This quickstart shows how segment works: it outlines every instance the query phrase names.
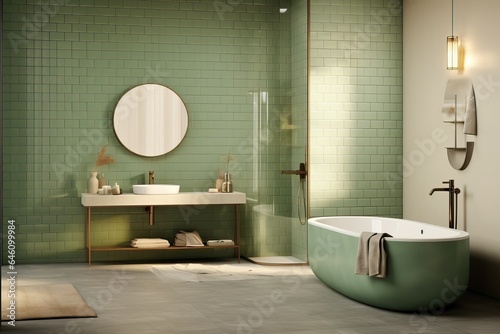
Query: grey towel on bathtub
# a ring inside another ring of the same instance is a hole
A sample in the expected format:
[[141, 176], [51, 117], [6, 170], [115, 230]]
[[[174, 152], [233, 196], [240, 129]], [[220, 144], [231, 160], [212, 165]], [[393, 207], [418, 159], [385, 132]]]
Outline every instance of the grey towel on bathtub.
[[382, 278], [386, 276], [386, 258], [387, 256], [384, 245], [384, 237], [390, 237], [390, 235], [386, 233], [362, 232], [359, 239], [358, 249], [355, 268], [355, 273], [361, 275], [367, 275]]
[[369, 239], [377, 233], [371, 232], [365, 232], [367, 231], [361, 233], [359, 240], [356, 260], [355, 269], [355, 273], [361, 275], [369, 275]]

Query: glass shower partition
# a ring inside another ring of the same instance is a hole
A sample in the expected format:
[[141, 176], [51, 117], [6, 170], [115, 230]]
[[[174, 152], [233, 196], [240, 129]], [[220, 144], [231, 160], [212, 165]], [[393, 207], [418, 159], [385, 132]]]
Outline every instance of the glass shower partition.
[[274, 68], [264, 87], [260, 87], [248, 92], [251, 98], [252, 110], [252, 156], [251, 163], [252, 177], [244, 233], [243, 255], [254, 262], [262, 264], [302, 264], [307, 262], [307, 177], [298, 175], [281, 173], [282, 170], [300, 170], [300, 164], [307, 167], [307, 0], [271, 2], [271, 11], [278, 14], [273, 32], [276, 36], [274, 45], [270, 46], [275, 50], [272, 64], [279, 69]]

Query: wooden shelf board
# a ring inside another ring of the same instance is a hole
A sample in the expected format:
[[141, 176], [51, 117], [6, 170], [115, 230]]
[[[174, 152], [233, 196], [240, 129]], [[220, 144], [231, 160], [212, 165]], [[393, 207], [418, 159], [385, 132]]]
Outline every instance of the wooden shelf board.
[[174, 246], [159, 248], [137, 248], [129, 246], [95, 246], [91, 247], [91, 251], [146, 251], [157, 250], [155, 251], [161, 250], [166, 251], [173, 250], [177, 250], [210, 249], [234, 249], [240, 247], [237, 245], [231, 245], [229, 246], [196, 246], [188, 247]]

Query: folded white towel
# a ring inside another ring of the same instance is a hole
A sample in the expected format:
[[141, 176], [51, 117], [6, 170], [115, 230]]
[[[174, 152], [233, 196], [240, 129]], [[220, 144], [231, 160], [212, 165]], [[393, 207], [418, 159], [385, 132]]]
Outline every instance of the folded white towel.
[[135, 244], [152, 244], [159, 243], [168, 242], [168, 240], [160, 238], [135, 238], [131, 241]]
[[159, 243], [155, 244], [141, 244], [143, 245], [137, 244], [132, 244], [130, 245], [134, 248], [142, 248], [151, 249], [162, 248], [166, 248], [170, 247], [170, 244], [168, 243]]
[[169, 241], [165, 239], [159, 238], [134, 238], [133, 240], [132, 238], [130, 245], [135, 248], [168, 248], [170, 245]]
[[230, 246], [234, 245], [234, 242], [232, 240], [226, 239], [220, 239], [218, 240], [211, 240], [207, 241], [207, 246]]

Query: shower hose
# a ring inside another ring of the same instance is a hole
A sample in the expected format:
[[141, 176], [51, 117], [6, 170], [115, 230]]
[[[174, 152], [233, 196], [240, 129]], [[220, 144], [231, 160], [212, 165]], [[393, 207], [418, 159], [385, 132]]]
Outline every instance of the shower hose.
[[[302, 226], [306, 224], [306, 210], [305, 189], [305, 177], [304, 179], [300, 179], [300, 183], [298, 188], [297, 191], [297, 211], [299, 222]], [[304, 213], [304, 218], [302, 221], [301, 210], [301, 204], [303, 205]]]

